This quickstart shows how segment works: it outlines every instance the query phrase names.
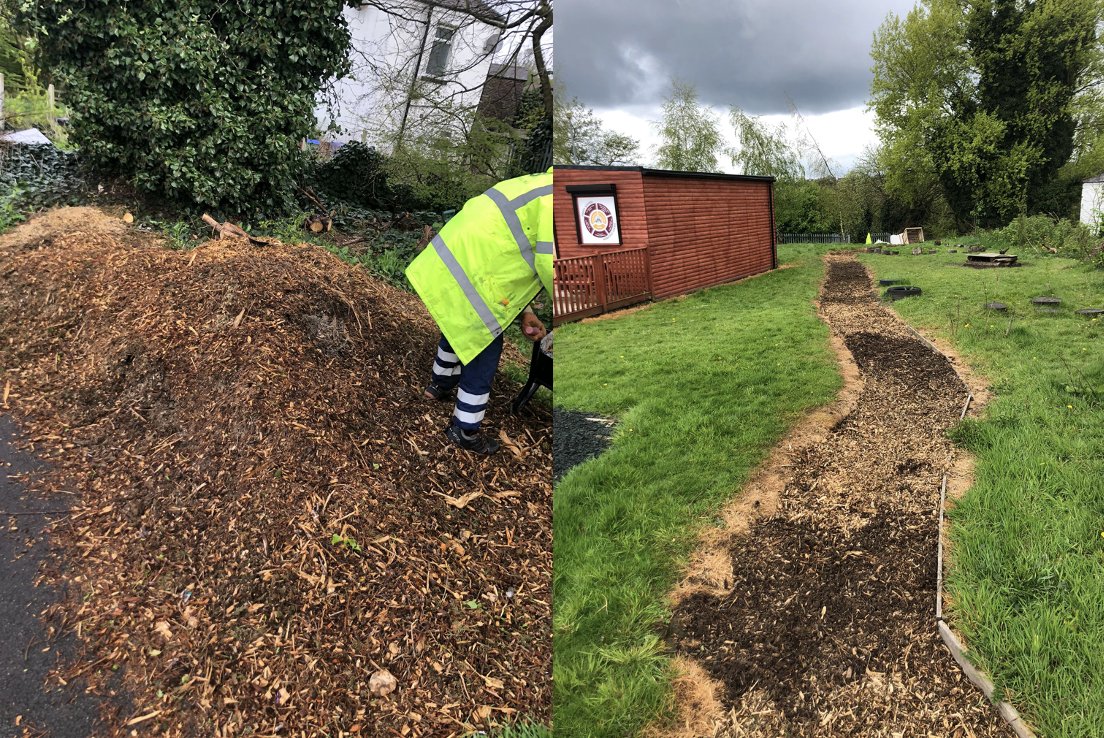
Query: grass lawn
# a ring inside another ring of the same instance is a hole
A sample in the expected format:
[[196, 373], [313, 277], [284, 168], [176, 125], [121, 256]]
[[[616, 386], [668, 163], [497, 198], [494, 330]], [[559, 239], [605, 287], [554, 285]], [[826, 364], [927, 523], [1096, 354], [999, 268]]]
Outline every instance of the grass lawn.
[[[880, 278], [903, 278], [924, 289], [923, 297], [895, 302], [895, 309], [912, 324], [948, 339], [968, 362], [988, 378], [995, 396], [980, 422], [968, 421], [955, 430], [954, 439], [978, 456], [975, 485], [951, 513], [952, 563], [948, 585], [953, 602], [951, 621], [965, 636], [975, 658], [1007, 692], [1042, 738], [1090, 738], [1104, 736], [1104, 323], [1073, 314], [1078, 307], [1104, 307], [1104, 272], [1067, 259], [1020, 256], [1028, 265], [1015, 269], [973, 270], [960, 267], [964, 253], [912, 256], [862, 255]], [[1050, 294], [1064, 299], [1059, 316], [1039, 315], [1030, 298]], [[982, 308], [991, 299], [1008, 304], [1011, 316], [1002, 316]]]
[[658, 627], [670, 616], [665, 602], [700, 526], [714, 520], [717, 507], [737, 493], [750, 471], [803, 412], [832, 400], [842, 383], [827, 343], [828, 332], [811, 306], [824, 271], [820, 255], [829, 247], [781, 246], [780, 261], [797, 265], [738, 284], [715, 288], [609, 320], [557, 328], [556, 406], [613, 415], [619, 420], [611, 448], [601, 456], [575, 468], [556, 486], [554, 501], [554, 724], [556, 733], [575, 737], [631, 735], [670, 708], [670, 670]]

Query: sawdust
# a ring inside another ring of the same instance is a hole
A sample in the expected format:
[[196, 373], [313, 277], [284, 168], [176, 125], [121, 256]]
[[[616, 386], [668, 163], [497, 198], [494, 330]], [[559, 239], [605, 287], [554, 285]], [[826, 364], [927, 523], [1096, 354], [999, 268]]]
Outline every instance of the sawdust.
[[[488, 420], [511, 439], [517, 453], [483, 459], [448, 446], [442, 433], [452, 407], [418, 398], [439, 334], [419, 300], [310, 245], [255, 247], [244, 241], [213, 241], [183, 253], [92, 209], [56, 210], [0, 237], [0, 386], [11, 386], [8, 401], [50, 471], [35, 482], [45, 492], [74, 492], [73, 512], [49, 531], [57, 552], [45, 578], [71, 595], [46, 613], [52, 628], [75, 635], [83, 650], [75, 661], [59, 664], [56, 679], [83, 679], [96, 691], [120, 673], [135, 712], [104, 714], [108, 735], [129, 735], [128, 721], [146, 733], [166, 736], [329, 735], [460, 736], [522, 717], [550, 719], [551, 425], [547, 410], [525, 420], [508, 414], [514, 384], [494, 390]], [[398, 686], [386, 696], [371, 693], [368, 676], [386, 669]]]
[[42, 215], [32, 218], [14, 230], [0, 236], [0, 248], [11, 248], [18, 245], [39, 242], [57, 236], [74, 232], [85, 231], [120, 237], [128, 234], [128, 228], [121, 218], [114, 217], [96, 208], [88, 207], [72, 207], [52, 210]]

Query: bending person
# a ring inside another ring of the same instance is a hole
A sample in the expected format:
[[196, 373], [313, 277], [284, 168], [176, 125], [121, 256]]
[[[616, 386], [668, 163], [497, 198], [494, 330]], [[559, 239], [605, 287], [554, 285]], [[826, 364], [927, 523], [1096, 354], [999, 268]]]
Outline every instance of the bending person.
[[425, 397], [445, 401], [456, 389], [456, 405], [445, 434], [451, 442], [464, 449], [483, 454], [494, 453], [500, 443], [479, 433], [503, 347], [503, 330], [520, 316], [524, 334], [532, 341], [540, 341], [547, 332], [544, 325], [528, 306], [543, 286], [552, 295], [553, 226], [552, 221], [552, 169], [542, 174], [528, 175], [501, 182], [483, 194], [468, 201], [409, 266], [406, 275], [442, 331]]

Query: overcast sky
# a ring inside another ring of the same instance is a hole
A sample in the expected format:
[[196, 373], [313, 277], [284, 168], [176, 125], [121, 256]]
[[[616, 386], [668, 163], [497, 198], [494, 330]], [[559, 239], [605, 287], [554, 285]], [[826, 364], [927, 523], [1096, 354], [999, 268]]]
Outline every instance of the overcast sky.
[[567, 93], [595, 111], [609, 127], [641, 140], [643, 164], [654, 164], [656, 138], [651, 122], [660, 119], [663, 99], [674, 76], [696, 86], [701, 101], [715, 108], [728, 134], [727, 111], [732, 104], [771, 123], [785, 121], [793, 128], [790, 98], [804, 116], [809, 130], [828, 156], [847, 170], [875, 139], [872, 114], [865, 112], [871, 78], [869, 52], [873, 34], [890, 12], [906, 14], [916, 0], [658, 0], [556, 0], [556, 77]]

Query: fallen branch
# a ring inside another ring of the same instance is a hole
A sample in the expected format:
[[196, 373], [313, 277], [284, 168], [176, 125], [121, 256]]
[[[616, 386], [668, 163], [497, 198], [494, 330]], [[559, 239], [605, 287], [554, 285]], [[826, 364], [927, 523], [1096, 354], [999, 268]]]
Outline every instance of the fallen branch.
[[268, 245], [267, 241], [253, 237], [238, 225], [229, 222], [221, 223], [205, 212], [200, 218], [219, 234], [220, 239], [225, 238], [243, 238], [255, 245]]

